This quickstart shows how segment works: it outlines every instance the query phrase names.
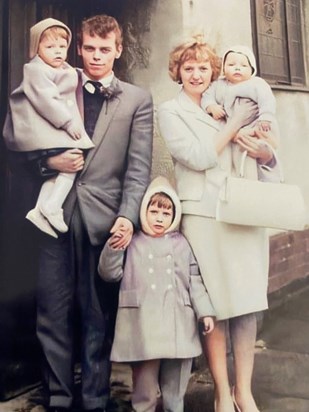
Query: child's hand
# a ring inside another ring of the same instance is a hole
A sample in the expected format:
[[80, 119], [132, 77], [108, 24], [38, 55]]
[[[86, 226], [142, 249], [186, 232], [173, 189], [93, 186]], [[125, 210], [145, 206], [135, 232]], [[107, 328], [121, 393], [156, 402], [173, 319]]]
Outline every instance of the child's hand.
[[113, 241], [113, 248], [116, 249], [126, 249], [131, 241], [133, 234], [134, 227], [133, 226], [132, 222], [128, 219], [124, 217], [119, 216], [116, 220], [113, 226], [110, 231], [111, 234], [116, 235], [116, 237]]
[[262, 120], [264, 121], [260, 120], [262, 121], [258, 121], [258, 126], [259, 130], [266, 132], [270, 131], [271, 129], [271, 123], [270, 121]]
[[212, 332], [214, 328], [214, 318], [209, 316], [203, 317], [201, 321], [203, 325], [203, 329], [202, 333], [204, 336]]
[[119, 230], [118, 230], [109, 238], [108, 243], [111, 248], [117, 250], [124, 249], [123, 247], [119, 247], [119, 241], [123, 236], [122, 232]]
[[211, 104], [213, 105], [209, 105], [206, 110], [208, 114], [212, 115], [212, 117], [216, 120], [218, 120], [224, 118], [226, 115], [224, 108], [221, 105], [217, 104]]
[[127, 248], [132, 238], [133, 232], [133, 226], [132, 222], [128, 219], [123, 217], [118, 217], [111, 230], [110, 229], [110, 233], [112, 233], [112, 235], [108, 241], [108, 242], [110, 246], [111, 247], [116, 250], [123, 250]]
[[66, 130], [67, 132], [73, 140], [79, 140], [81, 137], [81, 128], [77, 126], [77, 125], [72, 122], [71, 122], [66, 126]]

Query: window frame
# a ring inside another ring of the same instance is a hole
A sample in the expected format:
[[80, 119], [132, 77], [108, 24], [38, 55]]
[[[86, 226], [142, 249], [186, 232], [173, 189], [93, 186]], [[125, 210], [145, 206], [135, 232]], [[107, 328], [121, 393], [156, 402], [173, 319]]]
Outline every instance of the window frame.
[[[264, 62], [267, 54], [267, 49], [262, 50], [263, 48], [260, 36], [263, 35], [259, 29], [259, 22], [260, 26], [265, 22], [260, 22], [258, 18], [262, 18], [261, 14], [258, 14], [258, 6], [263, 7], [262, 0], [251, 0], [251, 11], [252, 33], [254, 49], [256, 56], [258, 69], [258, 73], [275, 88], [291, 88], [303, 91], [308, 91], [306, 69], [306, 47], [305, 38], [304, 9], [303, 0], [295, 0], [299, 2], [297, 10], [300, 21], [300, 25], [294, 25], [294, 32], [292, 29], [293, 24], [289, 18], [291, 14], [290, 7], [293, 7], [292, 0], [278, 0], [282, 2], [284, 20], [283, 20], [280, 28], [282, 33], [282, 42], [286, 41], [286, 46], [284, 50], [286, 51], [286, 56], [282, 56], [282, 63], [285, 57], [287, 66], [281, 65], [283, 76], [286, 76], [286, 79], [281, 78], [270, 70], [271, 66], [264, 65], [262, 68], [264, 56]], [[300, 67], [295, 66], [294, 61], [292, 57], [295, 52], [290, 43], [294, 41], [295, 29], [298, 30], [297, 39], [301, 52], [297, 55], [300, 56]], [[265, 6], [268, 0], [263, 0]]]

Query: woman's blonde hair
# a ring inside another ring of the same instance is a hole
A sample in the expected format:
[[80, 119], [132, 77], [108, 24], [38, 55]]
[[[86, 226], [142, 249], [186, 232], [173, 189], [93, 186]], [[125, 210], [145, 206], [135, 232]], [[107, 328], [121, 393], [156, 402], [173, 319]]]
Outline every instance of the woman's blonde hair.
[[173, 81], [178, 82], [180, 85], [182, 82], [180, 75], [180, 68], [186, 61], [191, 60], [202, 61], [209, 60], [212, 70], [212, 76], [211, 81], [216, 80], [220, 74], [221, 68], [221, 59], [216, 55], [215, 51], [209, 44], [205, 42], [203, 35], [197, 34], [188, 41], [181, 44], [177, 46], [170, 52], [169, 59], [169, 74]]

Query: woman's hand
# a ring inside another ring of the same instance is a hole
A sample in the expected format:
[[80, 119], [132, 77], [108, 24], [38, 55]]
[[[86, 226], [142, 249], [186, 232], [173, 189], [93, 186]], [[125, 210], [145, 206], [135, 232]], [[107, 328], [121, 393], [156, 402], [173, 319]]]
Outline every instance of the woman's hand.
[[253, 122], [257, 118], [258, 114], [258, 107], [256, 103], [249, 99], [241, 98], [243, 99], [237, 98], [234, 104], [234, 112], [232, 116], [228, 120], [227, 124], [231, 124], [236, 130], [240, 130], [243, 127]]
[[257, 138], [266, 142], [270, 145], [271, 145], [273, 149], [277, 149], [279, 145], [279, 139], [277, 135], [272, 129], [267, 131], [263, 130], [259, 129], [261, 128], [257, 128], [255, 129], [254, 130], [254, 134]]
[[[266, 139], [259, 137], [255, 134], [257, 133], [255, 129], [246, 129], [248, 130], [239, 132], [235, 140], [234, 140], [242, 149], [247, 151], [248, 156], [256, 159], [262, 164], [266, 164], [271, 161], [273, 157], [273, 153], [272, 149], [268, 143], [266, 143]], [[261, 133], [266, 133], [265, 131]]]
[[229, 117], [223, 129], [217, 134], [216, 144], [216, 148], [218, 155], [222, 152], [226, 146], [230, 141], [234, 141], [237, 139], [237, 135], [242, 127], [249, 124], [254, 121], [258, 115], [258, 108], [256, 104], [252, 100], [248, 99], [236, 99], [235, 104], [235, 108], [233, 116]]

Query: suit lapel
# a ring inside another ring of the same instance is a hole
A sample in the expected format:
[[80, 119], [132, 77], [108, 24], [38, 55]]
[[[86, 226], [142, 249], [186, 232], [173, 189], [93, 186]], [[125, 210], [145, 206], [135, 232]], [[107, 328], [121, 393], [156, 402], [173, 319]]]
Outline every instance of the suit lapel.
[[82, 76], [82, 71], [81, 69], [77, 69], [78, 81], [76, 92], [76, 98], [79, 111], [83, 120], [84, 120], [84, 112], [83, 95]]
[[112, 96], [109, 100], [105, 100], [96, 123], [92, 140], [95, 145], [95, 147], [89, 151], [88, 155], [86, 156], [85, 163], [82, 174], [84, 174], [93, 157], [106, 136], [106, 132], [113, 118], [118, 106], [120, 102], [120, 97], [122, 90], [120, 83], [118, 79], [114, 78], [110, 88], [112, 92]]

